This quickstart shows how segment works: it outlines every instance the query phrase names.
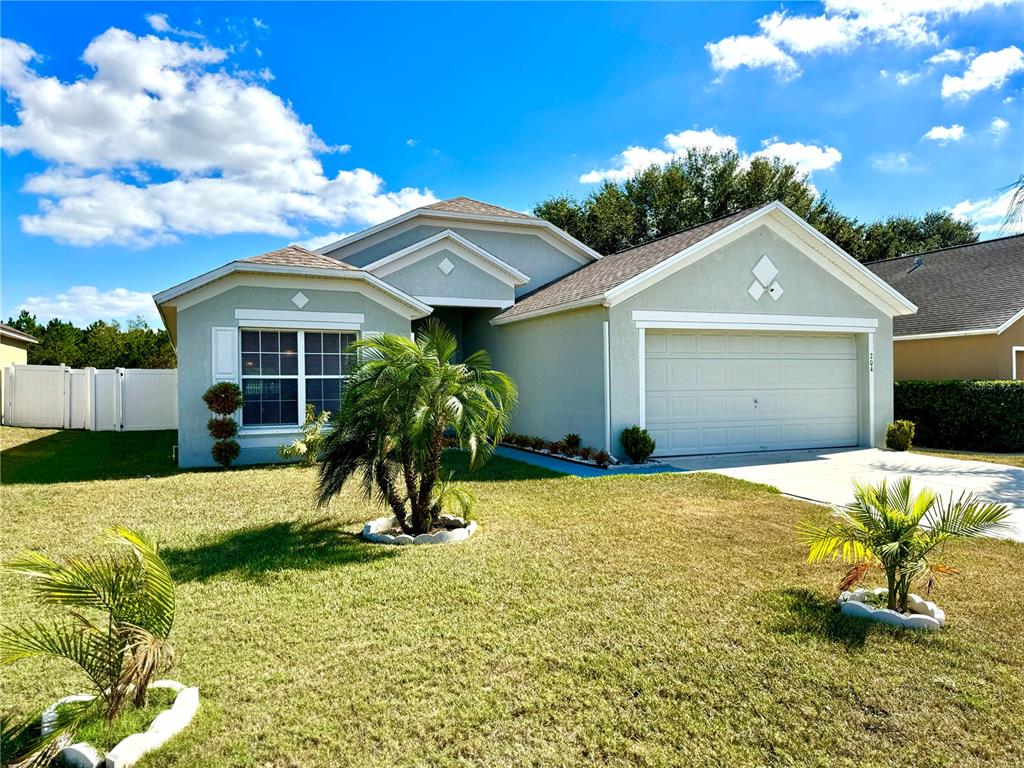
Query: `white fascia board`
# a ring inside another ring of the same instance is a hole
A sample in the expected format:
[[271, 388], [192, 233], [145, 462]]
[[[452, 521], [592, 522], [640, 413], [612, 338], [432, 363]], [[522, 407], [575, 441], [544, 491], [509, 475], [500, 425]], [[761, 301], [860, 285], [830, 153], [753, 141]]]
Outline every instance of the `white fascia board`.
[[459, 213], [438, 210], [414, 209], [384, 222], [317, 249], [317, 253], [326, 255], [359, 242], [367, 238], [415, 218], [435, 219], [455, 223], [464, 222], [470, 225], [473, 223], [506, 225], [516, 227], [539, 228], [549, 233], [569, 247], [577, 261], [585, 263], [602, 258], [600, 254], [551, 223], [541, 219]]
[[1002, 334], [1018, 321], [1024, 318], [1024, 308], [1021, 309], [999, 327], [996, 331], [997, 334]]
[[415, 297], [425, 303], [435, 307], [442, 306], [465, 307], [506, 309], [512, 306], [514, 302], [512, 299], [483, 299], [459, 297], [418, 296]]
[[902, 335], [894, 336], [892, 341], [907, 341], [961, 337], [987, 335], [996, 335], [1001, 332], [996, 328], [991, 329], [978, 329], [962, 331], [956, 331], [929, 333]]
[[[780, 202], [773, 202], [659, 263], [610, 290], [604, 295], [611, 307], [634, 296], [662, 279], [698, 261], [726, 243], [738, 238], [762, 223], [775, 224], [773, 230], [792, 243], [792, 237], [770, 215], [779, 213], [788, 221], [796, 222], [804, 232], [811, 236], [829, 255], [802, 247], [798, 248], [810, 258], [880, 309], [891, 315], [911, 314], [917, 311], [916, 306], [810, 226]], [[856, 281], [856, 277], [865, 277], [868, 282]], [[845, 278], [854, 278], [853, 284]]]
[[594, 306], [609, 306], [603, 295], [599, 295], [536, 310], [527, 312], [506, 318], [496, 317], [489, 321], [491, 325], [502, 325], [572, 310]]
[[447, 249], [504, 283], [513, 286], [519, 286], [528, 282], [530, 277], [454, 231], [447, 229], [364, 266], [363, 270], [383, 276], [394, 272], [442, 250]]
[[794, 315], [777, 315], [769, 314], [656, 311], [634, 310], [631, 315], [633, 320], [639, 328], [678, 329], [749, 330], [808, 332], [863, 333], [875, 332], [879, 325], [877, 318]]
[[235, 261], [154, 295], [154, 300], [159, 306], [226, 276], [241, 273], [296, 277], [311, 277], [360, 282], [374, 287], [391, 298], [414, 310], [414, 314], [420, 317], [429, 315], [433, 309], [412, 296], [364, 271], [262, 264], [257, 262], [247, 262]]

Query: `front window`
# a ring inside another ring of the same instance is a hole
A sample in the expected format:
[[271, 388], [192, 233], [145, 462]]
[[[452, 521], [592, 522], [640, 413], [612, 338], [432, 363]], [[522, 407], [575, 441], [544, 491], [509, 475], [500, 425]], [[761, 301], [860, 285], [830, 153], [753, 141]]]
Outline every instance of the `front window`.
[[344, 351], [358, 337], [352, 332], [320, 331], [241, 330], [242, 387], [245, 400], [242, 415], [243, 426], [288, 426], [300, 424], [304, 417], [306, 403], [311, 404], [317, 413], [323, 410], [337, 412], [340, 402], [341, 391], [355, 361], [355, 354]]

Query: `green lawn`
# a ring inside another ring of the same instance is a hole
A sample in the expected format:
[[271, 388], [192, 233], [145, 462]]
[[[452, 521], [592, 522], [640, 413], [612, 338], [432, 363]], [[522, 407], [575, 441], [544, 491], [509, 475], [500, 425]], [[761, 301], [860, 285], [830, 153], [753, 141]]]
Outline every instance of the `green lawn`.
[[913, 447], [912, 452], [961, 460], [966, 460], [1002, 464], [1017, 467], [1024, 468], [1024, 453], [985, 453]]
[[[179, 583], [175, 679], [201, 687], [202, 705], [194, 725], [142, 766], [460, 766], [695, 765], [734, 766], [1007, 766], [1024, 764], [1024, 546], [996, 540], [961, 546], [947, 560], [965, 573], [942, 583], [936, 597], [949, 613], [949, 626], [939, 634], [917, 633], [840, 617], [833, 604], [840, 567], [807, 566], [793, 530], [801, 518], [824, 518], [825, 510], [723, 476], [691, 474], [576, 479], [499, 458], [478, 475], [468, 475], [458, 453], [448, 459], [477, 492], [481, 531], [468, 544], [398, 549], [362, 543], [355, 534], [374, 511], [352, 496], [338, 499], [326, 513], [312, 507], [314, 472], [293, 467], [179, 473], [168, 463], [173, 434], [77, 434], [7, 429], [2, 432], [2, 557], [29, 546], [59, 557], [87, 551], [104, 525], [122, 523], [155, 531]], [[84, 687], [61, 666], [25, 662], [2, 670], [0, 711], [26, 711]], [[6, 623], [44, 615], [19, 580], [0, 575], [0, 613]]]

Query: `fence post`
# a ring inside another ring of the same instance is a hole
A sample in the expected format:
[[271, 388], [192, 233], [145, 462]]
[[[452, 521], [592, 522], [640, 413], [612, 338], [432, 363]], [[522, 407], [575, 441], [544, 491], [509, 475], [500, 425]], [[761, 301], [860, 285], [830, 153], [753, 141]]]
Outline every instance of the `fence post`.
[[118, 431], [124, 431], [124, 398], [125, 376], [125, 368], [117, 368], [116, 371], [118, 376], [117, 397], [117, 411]]
[[84, 368], [85, 408], [85, 429], [88, 431], [96, 431], [95, 385], [95, 378], [96, 370], [93, 366]]
[[12, 394], [15, 364], [11, 364], [4, 369], [3, 374], [4, 378], [3, 389], [3, 396], [4, 400], [3, 409], [3, 424], [9, 424], [12, 420], [12, 415], [13, 401]]
[[71, 375], [69, 366], [62, 364], [60, 365], [63, 382], [63, 401], [62, 428], [66, 429], [70, 428], [71, 406]]

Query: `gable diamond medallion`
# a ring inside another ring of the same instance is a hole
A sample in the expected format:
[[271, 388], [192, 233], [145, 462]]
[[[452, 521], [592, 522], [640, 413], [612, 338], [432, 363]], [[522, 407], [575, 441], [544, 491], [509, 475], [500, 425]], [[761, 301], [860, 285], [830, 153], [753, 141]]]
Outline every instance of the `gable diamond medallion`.
[[758, 301], [766, 292], [777, 302], [785, 292], [780, 283], [775, 279], [779, 271], [768, 257], [767, 254], [763, 254], [752, 270], [755, 279], [748, 288], [747, 292], [754, 301]]
[[310, 300], [300, 291], [293, 296], [291, 300], [294, 305], [299, 309], [302, 309]]
[[442, 271], [443, 274], [447, 276], [454, 270], [455, 266], [446, 256], [443, 261], [438, 264], [438, 268]]

